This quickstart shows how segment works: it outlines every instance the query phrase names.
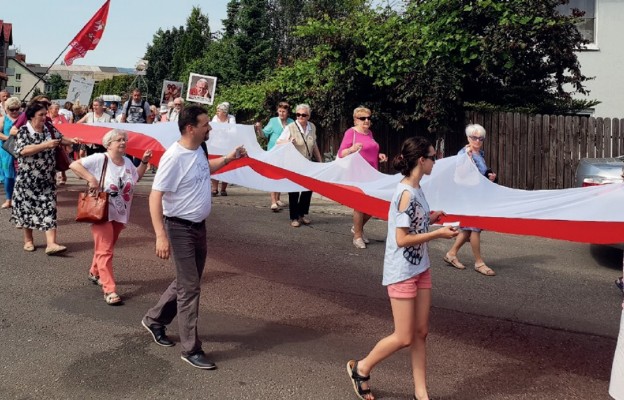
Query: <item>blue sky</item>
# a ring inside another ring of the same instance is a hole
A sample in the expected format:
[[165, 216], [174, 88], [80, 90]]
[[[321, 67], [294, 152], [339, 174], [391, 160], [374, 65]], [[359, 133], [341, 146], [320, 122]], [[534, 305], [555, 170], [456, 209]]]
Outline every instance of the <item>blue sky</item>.
[[[191, 1], [183, 0], [138, 0], [111, 0], [107, 24], [103, 37], [97, 48], [88, 52], [86, 57], [75, 61], [73, 65], [93, 65], [123, 67], [132, 67], [145, 53], [147, 45], [152, 42], [153, 34], [160, 28], [166, 29], [176, 26], [184, 25], [194, 5], [199, 5], [203, 13], [209, 16], [211, 31], [222, 30], [221, 20], [225, 18], [228, 0]], [[62, 2], [49, 0], [26, 0], [22, 2], [8, 2], [0, 8], [0, 19], [13, 24], [13, 45], [26, 55], [28, 63], [50, 64], [104, 3], [106, 0], [71, 0]], [[62, 62], [62, 56], [57, 63]]]

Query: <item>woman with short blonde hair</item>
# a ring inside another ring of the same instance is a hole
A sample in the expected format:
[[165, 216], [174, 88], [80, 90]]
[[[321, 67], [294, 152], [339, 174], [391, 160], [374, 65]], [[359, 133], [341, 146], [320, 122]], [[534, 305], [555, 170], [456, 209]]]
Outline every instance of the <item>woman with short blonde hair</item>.
[[122, 303], [121, 297], [116, 293], [112, 262], [115, 245], [121, 232], [129, 220], [130, 212], [135, 185], [143, 177], [152, 154], [151, 150], [144, 151], [140, 166], [136, 168], [130, 159], [126, 157], [126, 147], [128, 140], [127, 132], [119, 129], [114, 129], [107, 132], [102, 139], [102, 144], [106, 149], [106, 153], [97, 153], [75, 161], [69, 166], [74, 173], [88, 182], [89, 188], [98, 188], [101, 175], [106, 161], [106, 169], [102, 190], [109, 193], [108, 220], [103, 222], [91, 225], [91, 230], [94, 242], [94, 254], [88, 277], [90, 282], [102, 286], [105, 302], [110, 305], [117, 305]]
[[[373, 168], [378, 169], [378, 162], [387, 162], [387, 156], [383, 153], [379, 153], [380, 147], [373, 137], [373, 133], [370, 129], [372, 123], [371, 119], [372, 113], [370, 109], [364, 106], [360, 106], [354, 109], [353, 116], [354, 126], [345, 131], [342, 142], [338, 151], [338, 157], [342, 158], [358, 152]], [[371, 216], [355, 209], [353, 211], [353, 225], [350, 230], [353, 235], [353, 245], [359, 249], [365, 249], [370, 241], [363, 234], [364, 225], [370, 220]]]

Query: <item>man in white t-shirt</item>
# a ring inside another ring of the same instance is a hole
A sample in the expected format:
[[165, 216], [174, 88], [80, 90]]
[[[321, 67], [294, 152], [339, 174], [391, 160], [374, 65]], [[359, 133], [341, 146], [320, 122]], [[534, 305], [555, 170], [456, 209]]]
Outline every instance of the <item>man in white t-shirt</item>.
[[159, 258], [167, 259], [172, 255], [176, 270], [176, 278], [162, 295], [157, 304], [145, 313], [141, 323], [151, 334], [155, 342], [162, 346], [169, 347], [175, 344], [166, 336], [165, 328], [177, 315], [182, 353], [182, 359], [198, 369], [215, 369], [216, 365], [205, 357], [197, 332], [197, 325], [202, 276], [207, 254], [205, 221], [211, 210], [210, 174], [226, 165], [231, 159], [247, 155], [242, 145], [223, 157], [208, 160], [200, 145], [208, 139], [211, 128], [207, 112], [200, 106], [191, 106], [181, 112], [178, 123], [182, 137], [166, 151], [160, 161], [149, 198], [149, 206], [152, 222], [156, 236], [156, 253]]

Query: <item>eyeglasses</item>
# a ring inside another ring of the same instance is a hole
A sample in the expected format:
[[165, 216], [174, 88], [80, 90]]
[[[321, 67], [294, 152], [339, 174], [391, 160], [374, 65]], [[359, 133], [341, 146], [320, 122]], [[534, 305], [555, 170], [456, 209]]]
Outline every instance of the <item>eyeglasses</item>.
[[6, 109], [10, 112], [15, 112], [19, 111], [19, 108], [8, 108]]
[[295, 113], [296, 117], [303, 117], [305, 118], [309, 116], [308, 114], [302, 113], [296, 113], [296, 115]]
[[428, 155], [423, 157], [426, 159], [428, 159], [434, 162], [436, 161], [437, 157], [436, 155]]
[[361, 116], [363, 117], [357, 117], [355, 118], [361, 121], [371, 120], [371, 117], [369, 116], [365, 116], [367, 117]]
[[485, 137], [481, 136], [469, 136], [470, 139], [476, 141], [483, 142], [485, 139]]

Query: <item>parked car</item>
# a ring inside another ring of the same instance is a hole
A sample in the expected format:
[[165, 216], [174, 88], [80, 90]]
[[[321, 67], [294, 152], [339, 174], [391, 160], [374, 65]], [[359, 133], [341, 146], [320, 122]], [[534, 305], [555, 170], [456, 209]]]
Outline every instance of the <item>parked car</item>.
[[624, 156], [609, 158], [589, 158], [581, 159], [577, 168], [576, 175], [576, 186], [579, 187], [592, 186], [623, 182], [624, 166]]
[[[581, 159], [577, 168], [576, 175], [576, 187], [582, 187], [618, 183], [622, 183], [624, 174], [624, 156], [610, 158], [589, 158]], [[624, 243], [615, 243], [608, 246], [624, 250]]]

